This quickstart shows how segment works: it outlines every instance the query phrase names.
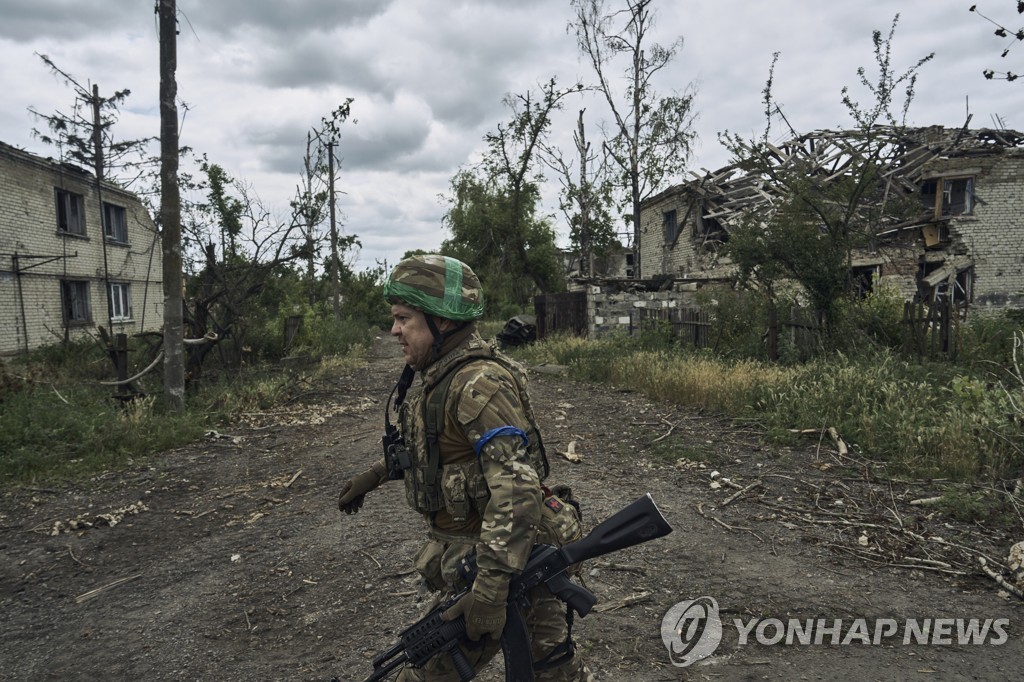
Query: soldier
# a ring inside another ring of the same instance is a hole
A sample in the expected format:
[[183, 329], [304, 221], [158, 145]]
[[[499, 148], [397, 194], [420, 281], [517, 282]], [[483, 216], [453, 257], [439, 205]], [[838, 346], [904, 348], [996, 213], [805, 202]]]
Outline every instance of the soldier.
[[[577, 509], [541, 485], [549, 469], [527, 392], [523, 370], [476, 334], [475, 321], [484, 313], [480, 280], [467, 265], [449, 256], [425, 255], [408, 258], [397, 265], [384, 286], [385, 297], [392, 305], [392, 335], [399, 341], [407, 366], [396, 388], [396, 406], [407, 458], [381, 458], [367, 471], [344, 483], [338, 505], [347, 515], [359, 511], [366, 494], [390, 478], [404, 478], [408, 503], [426, 519], [428, 540], [415, 557], [415, 565], [427, 586], [441, 598], [465, 587], [457, 573], [458, 561], [475, 550], [479, 572], [470, 591], [444, 614], [446, 621], [464, 615], [468, 638], [481, 645], [464, 647], [468, 659], [478, 672], [496, 655], [505, 622], [509, 579], [524, 568], [535, 543], [563, 544], [582, 536]], [[525, 616], [536, 680], [566, 681], [593, 680], [573, 644], [565, 606], [542, 585], [531, 593]], [[422, 668], [404, 668], [397, 680], [459, 680], [449, 656], [440, 654]], [[416, 372], [421, 376], [417, 386], [411, 386]], [[561, 489], [563, 499], [572, 494]]]

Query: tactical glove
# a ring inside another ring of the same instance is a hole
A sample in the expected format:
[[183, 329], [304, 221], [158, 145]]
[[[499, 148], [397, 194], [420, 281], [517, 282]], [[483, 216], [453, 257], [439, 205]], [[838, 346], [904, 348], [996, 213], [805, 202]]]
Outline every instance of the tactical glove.
[[354, 477], [345, 483], [339, 496], [339, 510], [348, 514], [357, 513], [363, 504], [365, 495], [379, 486], [383, 480], [383, 462], [377, 462], [367, 471]]
[[442, 613], [442, 619], [446, 621], [455, 620], [459, 615], [463, 615], [465, 619], [467, 636], [470, 640], [477, 641], [487, 634], [494, 640], [500, 639], [506, 622], [506, 611], [507, 603], [504, 599], [497, 603], [492, 603], [485, 600], [471, 590], [465, 594], [462, 598], [446, 611]]

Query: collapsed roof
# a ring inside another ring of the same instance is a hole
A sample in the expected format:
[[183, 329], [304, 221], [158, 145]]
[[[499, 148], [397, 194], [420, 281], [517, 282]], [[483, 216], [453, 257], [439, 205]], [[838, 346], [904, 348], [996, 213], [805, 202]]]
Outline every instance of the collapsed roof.
[[827, 183], [847, 175], [850, 171], [874, 157], [883, 180], [902, 189], [907, 196], [918, 192], [930, 163], [938, 159], [996, 155], [1024, 147], [1024, 133], [1005, 129], [948, 129], [941, 126], [914, 128], [875, 126], [869, 130], [821, 130], [798, 136], [778, 146], [764, 142], [759, 155], [768, 164], [752, 171], [749, 164], [736, 162], [714, 171], [703, 169], [704, 175], [690, 171], [696, 179], [674, 189], [702, 199], [704, 220], [716, 220], [724, 227], [737, 223], [743, 214], [767, 214], [785, 197], [786, 189], [772, 180], [771, 176], [791, 170], [810, 176], [817, 176]]

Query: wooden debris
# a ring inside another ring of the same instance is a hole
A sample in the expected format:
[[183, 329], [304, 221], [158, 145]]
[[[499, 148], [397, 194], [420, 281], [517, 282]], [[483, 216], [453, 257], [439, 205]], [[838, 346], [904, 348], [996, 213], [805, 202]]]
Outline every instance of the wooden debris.
[[108, 584], [84, 593], [75, 598], [76, 603], [80, 604], [92, 599], [106, 592], [122, 585], [140, 578], [144, 574], [138, 574], [116, 580]]
[[594, 611], [603, 613], [619, 609], [649, 600], [652, 592], [642, 592], [627, 597], [599, 604], [594, 607]]
[[718, 505], [719, 508], [726, 506], [755, 488], [763, 486], [762, 482], [758, 480], [741, 489], [735, 493]]
[[1004, 576], [989, 567], [986, 558], [978, 555], [977, 560], [983, 571], [999, 585], [1008, 592], [1016, 596], [1021, 599], [1024, 599], [1024, 593], [1021, 589], [1007, 581]]
[[576, 448], [577, 440], [571, 440], [568, 445], [566, 451], [559, 451], [559, 454], [563, 456], [567, 460], [573, 463], [580, 463], [584, 460], [582, 454], [576, 452]]

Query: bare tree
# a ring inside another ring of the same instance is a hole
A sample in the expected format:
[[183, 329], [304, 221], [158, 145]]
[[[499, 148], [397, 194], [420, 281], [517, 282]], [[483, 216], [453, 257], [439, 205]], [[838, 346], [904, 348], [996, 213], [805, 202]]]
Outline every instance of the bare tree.
[[595, 259], [605, 255], [610, 247], [616, 243], [614, 222], [610, 212], [612, 206], [611, 185], [607, 155], [595, 153], [587, 139], [584, 118], [585, 109], [580, 109], [578, 116], [576, 130], [573, 135], [575, 156], [567, 160], [559, 149], [544, 145], [542, 159], [557, 175], [561, 187], [560, 208], [570, 228], [570, 243], [580, 258], [580, 272], [586, 276], [595, 276]]
[[[606, 10], [604, 0], [571, 0], [575, 15], [570, 27], [575, 33], [580, 50], [589, 60], [598, 80], [597, 88], [603, 93], [612, 114], [613, 130], [606, 137], [604, 148], [618, 168], [622, 186], [628, 195], [634, 254], [634, 272], [640, 275], [640, 206], [643, 200], [655, 193], [667, 179], [681, 172], [689, 158], [695, 138], [693, 107], [696, 87], [691, 83], [684, 93], [659, 98], [652, 81], [674, 58], [683, 44], [681, 36], [667, 47], [651, 42], [649, 34], [654, 27], [653, 0], [626, 0], [624, 9]], [[627, 85], [621, 93], [615, 86], [610, 70], [614, 63], [625, 61], [624, 72]]]

